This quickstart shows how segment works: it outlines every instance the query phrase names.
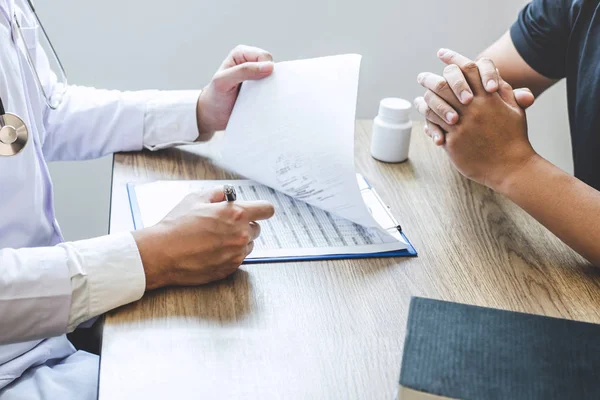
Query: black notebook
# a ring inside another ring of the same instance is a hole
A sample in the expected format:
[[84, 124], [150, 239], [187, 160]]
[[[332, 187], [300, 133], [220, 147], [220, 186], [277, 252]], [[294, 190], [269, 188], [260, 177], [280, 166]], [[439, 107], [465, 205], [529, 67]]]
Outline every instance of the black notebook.
[[398, 398], [406, 400], [421, 398], [434, 399], [434, 395], [457, 399], [600, 399], [600, 325], [572, 321], [414, 297], [411, 301], [402, 363]]

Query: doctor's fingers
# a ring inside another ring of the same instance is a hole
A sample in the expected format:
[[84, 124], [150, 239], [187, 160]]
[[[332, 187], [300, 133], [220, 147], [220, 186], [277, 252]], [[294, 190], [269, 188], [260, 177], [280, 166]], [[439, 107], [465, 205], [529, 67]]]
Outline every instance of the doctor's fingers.
[[223, 92], [228, 92], [236, 88], [241, 83], [248, 80], [258, 80], [267, 77], [272, 73], [274, 66], [273, 61], [261, 61], [259, 62], [248, 62], [241, 64], [217, 72], [213, 78], [213, 83], [216, 89]]
[[252, 252], [255, 246], [255, 243], [254, 242], [250, 242], [249, 244], [248, 242], [246, 253], [247, 251], [247, 255], [250, 255]]
[[238, 45], [231, 51], [227, 58], [221, 66], [221, 69], [232, 68], [230, 67], [248, 62], [254, 62], [273, 61], [272, 55], [267, 51], [263, 49], [251, 46], [242, 45]]
[[220, 202], [225, 201], [226, 198], [224, 190], [222, 186], [220, 186], [211, 189], [205, 192], [204, 192], [208, 199], [210, 203], [216, 203]]
[[191, 193], [189, 196], [192, 196], [194, 201], [202, 203], [214, 203], [221, 202], [225, 200], [225, 195], [222, 187], [216, 187], [211, 189]]
[[241, 64], [246, 62], [274, 61], [272, 55], [267, 51], [263, 49], [257, 47], [242, 45], [238, 45], [231, 53], [232, 58], [236, 61], [236, 64]]
[[260, 235], [261, 231], [261, 227], [258, 223], [254, 222], [250, 222], [248, 226], [249, 228], [249, 243], [255, 241]]
[[253, 250], [255, 246], [255, 240], [257, 240], [260, 235], [261, 229], [261, 228], [259, 224], [255, 222], [250, 222], [249, 225], [249, 230], [248, 243], [246, 246], [246, 256], [250, 254]]
[[231, 207], [235, 207], [243, 210], [243, 216], [246, 221], [254, 221], [265, 220], [271, 218], [274, 214], [275, 210], [273, 205], [267, 201], [259, 200], [254, 201], [237, 201], [231, 204]]

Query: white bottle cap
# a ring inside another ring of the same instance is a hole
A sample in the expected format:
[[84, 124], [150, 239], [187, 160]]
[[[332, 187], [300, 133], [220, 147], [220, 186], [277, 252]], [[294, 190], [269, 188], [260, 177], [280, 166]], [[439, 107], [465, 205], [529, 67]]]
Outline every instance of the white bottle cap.
[[409, 120], [411, 105], [409, 101], [403, 99], [397, 98], [385, 98], [380, 101], [379, 111], [378, 115], [383, 118], [391, 122], [398, 122], [396, 123], [404, 122]]

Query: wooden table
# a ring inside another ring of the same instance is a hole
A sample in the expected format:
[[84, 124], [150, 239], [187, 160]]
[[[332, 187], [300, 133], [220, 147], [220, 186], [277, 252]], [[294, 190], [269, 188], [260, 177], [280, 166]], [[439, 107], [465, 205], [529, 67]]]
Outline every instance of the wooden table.
[[[149, 293], [144, 299], [108, 314], [105, 321], [100, 374], [100, 400], [135, 399], [391, 399], [398, 382], [409, 299], [415, 295], [600, 323], [600, 269], [594, 268], [509, 201], [487, 189], [463, 178], [452, 168], [443, 150], [434, 146], [417, 125], [414, 130], [409, 162], [401, 164], [383, 164], [369, 157], [371, 124], [367, 121], [358, 121], [356, 128], [356, 169], [364, 174], [390, 206], [419, 253], [419, 258], [378, 259], [288, 263], [246, 266], [227, 280], [203, 287], [166, 289]], [[172, 149], [161, 152], [116, 155], [115, 159], [112, 204], [111, 232], [132, 229], [124, 183], [160, 179], [225, 179], [233, 177], [190, 150]]]

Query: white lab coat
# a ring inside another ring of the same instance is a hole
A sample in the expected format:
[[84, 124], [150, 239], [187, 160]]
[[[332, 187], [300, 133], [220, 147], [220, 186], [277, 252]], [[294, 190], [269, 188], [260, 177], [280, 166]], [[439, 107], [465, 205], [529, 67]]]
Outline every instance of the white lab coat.
[[[97, 357], [75, 350], [63, 334], [86, 319], [139, 298], [143, 292], [143, 277], [139, 280], [139, 257], [131, 251], [130, 262], [137, 268], [137, 287], [133, 289], [114, 275], [120, 260], [94, 256], [94, 251], [78, 252], [77, 248], [62, 244], [62, 236], [54, 215], [52, 187], [46, 161], [88, 159], [119, 151], [139, 150], [143, 147], [156, 148], [194, 140], [198, 129], [189, 129], [196, 116], [190, 107], [198, 92], [168, 97], [170, 92], [145, 91], [128, 93], [70, 86], [63, 101], [56, 111], [48, 107], [35, 79], [35, 72], [29, 65], [14, 23], [14, 15], [20, 21], [29, 50], [36, 61], [36, 69], [47, 92], [52, 92], [57, 78], [49, 68], [47, 58], [38, 42], [39, 28], [25, 0], [0, 0], [0, 94], [7, 112], [19, 115], [29, 127], [30, 139], [23, 151], [16, 156], [0, 158], [0, 399], [36, 398], [95, 399], [98, 362]], [[96, 286], [114, 280], [89, 302], [82, 305], [73, 301], [75, 290], [92, 290], [85, 286], [74, 287], [73, 265], [84, 270], [79, 279], [86, 279], [85, 266], [97, 259], [107, 264], [106, 276], [96, 274]], [[86, 247], [101, 254], [103, 243], [90, 241]], [[172, 122], [178, 112], [188, 119], [180, 124]], [[131, 238], [120, 239], [131, 250]], [[112, 243], [108, 238], [103, 240], [110, 247], [120, 245]], [[149, 116], [148, 109], [153, 101], [154, 112]], [[163, 131], [168, 137], [156, 137]], [[173, 114], [168, 113], [170, 101]]]

